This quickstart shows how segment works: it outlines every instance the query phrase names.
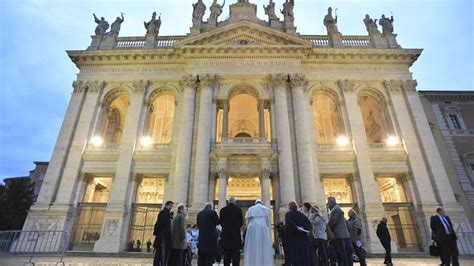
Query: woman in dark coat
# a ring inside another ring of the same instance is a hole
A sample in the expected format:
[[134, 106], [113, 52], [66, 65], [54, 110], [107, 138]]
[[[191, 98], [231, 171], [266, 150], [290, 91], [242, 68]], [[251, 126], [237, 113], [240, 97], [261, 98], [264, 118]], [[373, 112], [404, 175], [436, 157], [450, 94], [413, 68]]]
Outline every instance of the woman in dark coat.
[[[293, 266], [312, 266], [313, 264], [310, 247], [310, 242], [309, 233], [311, 230], [311, 225], [307, 217], [302, 213], [297, 210], [297, 206], [295, 202], [291, 202], [289, 205], [289, 212], [285, 215], [286, 231], [286, 237], [289, 256], [290, 264]], [[297, 228], [299, 227], [309, 232], [306, 232], [303, 231]]]
[[211, 266], [214, 258], [217, 254], [217, 231], [216, 226], [219, 225], [219, 219], [217, 214], [212, 208], [212, 203], [206, 203], [205, 209], [198, 214], [197, 219], [197, 225], [199, 230], [198, 245], [198, 266]]

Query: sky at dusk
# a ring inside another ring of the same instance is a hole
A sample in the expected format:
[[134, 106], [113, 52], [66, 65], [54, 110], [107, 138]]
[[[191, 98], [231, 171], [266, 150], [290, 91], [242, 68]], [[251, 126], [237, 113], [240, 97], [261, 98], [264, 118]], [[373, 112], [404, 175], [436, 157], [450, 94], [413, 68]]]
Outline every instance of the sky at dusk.
[[[33, 161], [49, 161], [53, 150], [72, 90], [72, 84], [78, 71], [66, 54], [65, 50], [82, 50], [87, 48], [96, 25], [93, 19], [92, 13], [106, 18], [111, 24], [121, 12], [125, 12], [125, 20], [120, 31], [120, 36], [145, 36], [143, 21], [149, 21], [154, 10], [161, 14], [162, 22], [160, 35], [186, 35], [191, 27], [192, 4], [195, 0], [10, 0], [0, 0], [0, 180], [6, 177], [27, 175], [34, 167]], [[404, 48], [424, 48], [423, 53], [411, 69], [418, 82], [418, 90], [474, 90], [474, 1], [469, 0], [295, 0], [295, 23], [298, 33], [320, 35], [327, 33], [322, 21], [329, 5], [337, 10], [339, 31], [344, 35], [368, 35], [362, 20], [366, 13], [375, 18], [393, 13], [395, 19], [394, 26], [399, 44]], [[249, 0], [258, 5], [258, 17], [266, 19], [262, 5], [268, 4], [268, 0]], [[228, 0], [220, 20], [228, 17], [228, 6], [238, 0]], [[275, 0], [276, 6], [280, 8], [285, 0]], [[209, 8], [213, 0], [203, 0]], [[207, 10], [205, 20], [210, 14]]]

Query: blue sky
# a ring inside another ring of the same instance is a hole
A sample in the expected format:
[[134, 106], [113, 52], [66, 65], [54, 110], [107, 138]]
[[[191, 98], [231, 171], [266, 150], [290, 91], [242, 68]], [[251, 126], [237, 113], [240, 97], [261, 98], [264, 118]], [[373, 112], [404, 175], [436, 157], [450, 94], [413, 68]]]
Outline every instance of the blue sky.
[[[191, 25], [192, 0], [74, 0], [0, 0], [0, 180], [6, 177], [26, 175], [34, 166], [33, 161], [49, 161], [56, 141], [72, 89], [71, 85], [78, 71], [66, 55], [65, 50], [79, 50], [87, 48], [95, 28], [92, 13], [103, 16], [111, 23], [121, 12], [125, 12], [125, 21], [122, 25], [121, 36], [144, 36], [143, 21], [148, 21], [153, 11], [162, 13], [161, 35], [187, 34]], [[339, 30], [346, 35], [367, 35], [362, 19], [366, 13], [377, 19], [382, 14], [393, 14], [395, 19], [394, 25], [400, 45], [405, 48], [425, 48], [423, 54], [411, 69], [418, 82], [420, 90], [474, 90], [474, 5], [472, 0], [295, 0], [295, 23], [300, 34], [326, 34], [322, 21], [329, 5], [337, 9]], [[265, 19], [262, 4], [267, 4], [269, 0], [250, 0], [258, 6], [258, 17]], [[228, 16], [228, 6], [238, 0], [228, 0], [221, 19]], [[275, 0], [276, 6], [280, 8], [284, 0]], [[203, 1], [209, 7], [213, 0]]]

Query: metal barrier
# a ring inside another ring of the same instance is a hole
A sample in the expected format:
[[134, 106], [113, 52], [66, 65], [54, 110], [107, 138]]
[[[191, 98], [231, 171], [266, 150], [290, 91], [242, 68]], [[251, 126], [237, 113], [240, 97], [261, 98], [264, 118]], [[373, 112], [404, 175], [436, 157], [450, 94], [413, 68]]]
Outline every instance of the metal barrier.
[[57, 263], [57, 265], [64, 265], [63, 260], [68, 241], [68, 231], [0, 231], [0, 256], [20, 256], [29, 257], [29, 261], [23, 265], [35, 265], [32, 261], [33, 257], [60, 257], [60, 259]]

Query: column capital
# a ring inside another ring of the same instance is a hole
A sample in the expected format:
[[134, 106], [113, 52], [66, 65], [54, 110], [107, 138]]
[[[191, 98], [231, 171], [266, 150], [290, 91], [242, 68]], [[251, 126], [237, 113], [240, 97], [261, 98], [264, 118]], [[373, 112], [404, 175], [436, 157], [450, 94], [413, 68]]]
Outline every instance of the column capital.
[[292, 86], [292, 88], [301, 88], [305, 90], [307, 90], [309, 83], [309, 82], [304, 74], [294, 74], [289, 76], [290, 82], [290, 83]]
[[390, 94], [400, 94], [402, 91], [401, 85], [401, 81], [397, 80], [385, 80], [383, 83], [385, 87]]
[[145, 92], [150, 85], [152, 83], [148, 80], [137, 80], [132, 82], [132, 92], [135, 94], [141, 94], [145, 93]]
[[217, 173], [219, 178], [227, 178], [227, 170], [223, 168], [222, 168], [220, 169], [219, 169]]
[[89, 81], [86, 83], [87, 89], [87, 93], [98, 93], [102, 91], [105, 87], [108, 84], [104, 81]]
[[343, 80], [338, 80], [338, 84], [342, 92], [354, 92], [355, 90], [355, 81], [347, 79]]
[[418, 85], [416, 80], [404, 80], [406, 81], [402, 81], [401, 84], [403, 88], [407, 94], [410, 93], [414, 93], [418, 92], [416, 90], [417, 85]]
[[197, 82], [197, 77], [195, 77], [192, 75], [186, 75], [188, 76], [184, 76], [179, 82], [180, 90], [182, 91], [187, 88], [194, 89], [196, 88]]
[[87, 86], [86, 82], [82, 81], [73, 81], [73, 85], [72, 83], [73, 89], [74, 87], [73, 93], [84, 93], [86, 91], [87, 87]]
[[274, 74], [276, 75], [271, 75], [267, 76], [266, 81], [264, 84], [266, 87], [271, 89], [272, 88], [285, 87], [285, 89], [287, 84], [288, 84], [289, 79], [289, 75], [285, 74]]
[[271, 171], [268, 169], [262, 169], [261, 173], [261, 177], [262, 179], [267, 178], [269, 178], [271, 174]]
[[205, 88], [216, 89], [220, 88], [222, 84], [221, 82], [222, 78], [219, 75], [215, 74], [206, 74], [201, 77], [200, 76], [200, 80], [201, 88]]

